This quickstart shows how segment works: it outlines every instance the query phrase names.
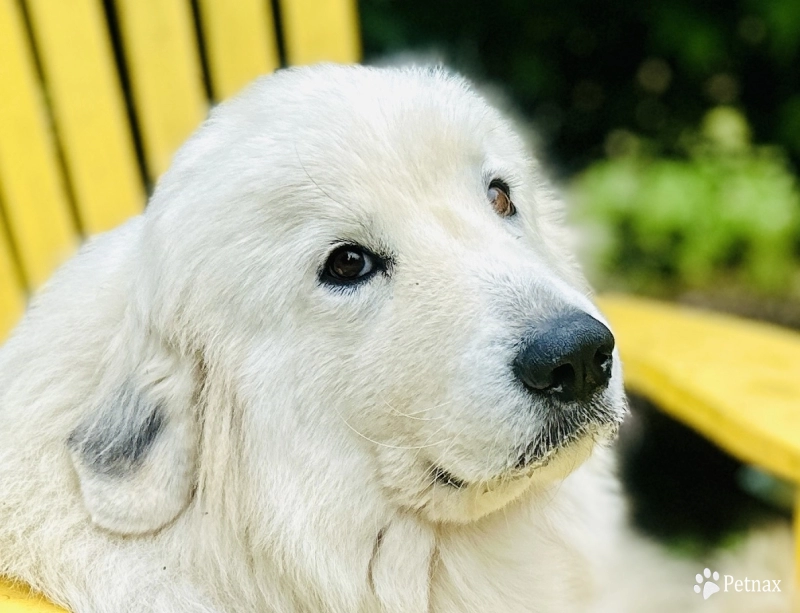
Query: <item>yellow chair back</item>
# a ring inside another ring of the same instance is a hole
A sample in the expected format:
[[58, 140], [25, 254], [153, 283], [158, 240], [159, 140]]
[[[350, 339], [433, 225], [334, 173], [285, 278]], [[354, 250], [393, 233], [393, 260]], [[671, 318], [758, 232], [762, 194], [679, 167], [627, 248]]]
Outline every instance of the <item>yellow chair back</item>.
[[267, 0], [0, 0], [0, 342], [20, 317], [31, 292], [38, 288], [87, 236], [110, 229], [143, 209], [148, 189], [169, 164], [175, 150], [205, 117], [210, 104], [228, 97], [253, 78], [284, 65], [323, 61], [354, 62], [360, 58], [356, 0], [281, 0], [274, 5]]

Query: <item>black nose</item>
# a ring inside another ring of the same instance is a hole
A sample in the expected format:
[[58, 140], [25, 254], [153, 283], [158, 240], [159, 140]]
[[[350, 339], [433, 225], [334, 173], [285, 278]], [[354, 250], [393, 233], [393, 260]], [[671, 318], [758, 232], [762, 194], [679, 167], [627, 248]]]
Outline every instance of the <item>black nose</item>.
[[614, 337], [607, 327], [587, 313], [575, 311], [556, 317], [530, 329], [523, 339], [520, 350], [513, 363], [513, 372], [528, 389], [537, 393], [549, 393], [565, 401], [585, 401], [597, 390], [607, 385], [611, 374]]

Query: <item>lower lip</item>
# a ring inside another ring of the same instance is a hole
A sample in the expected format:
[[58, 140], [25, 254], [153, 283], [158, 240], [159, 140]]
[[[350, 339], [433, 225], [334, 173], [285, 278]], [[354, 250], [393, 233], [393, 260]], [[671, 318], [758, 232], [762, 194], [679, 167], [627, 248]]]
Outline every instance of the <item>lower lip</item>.
[[462, 489], [467, 486], [467, 483], [455, 477], [440, 467], [434, 467], [433, 472], [434, 480], [438, 483], [456, 489]]

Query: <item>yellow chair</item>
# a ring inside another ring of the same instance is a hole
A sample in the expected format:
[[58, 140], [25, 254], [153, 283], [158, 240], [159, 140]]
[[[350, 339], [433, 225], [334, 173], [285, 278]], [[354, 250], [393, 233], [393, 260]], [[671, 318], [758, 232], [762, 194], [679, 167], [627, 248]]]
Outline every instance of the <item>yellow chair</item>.
[[[280, 33], [269, 0], [112, 0], [108, 16], [102, 0], [0, 0], [0, 287], [0, 339], [6, 336], [25, 308], [26, 300], [76, 248], [83, 237], [110, 229], [143, 209], [149, 185], [166, 169], [175, 150], [205, 116], [210, 104], [234, 93], [255, 76], [272, 71], [282, 63], [301, 64], [324, 60], [354, 62], [360, 54], [355, 0], [280, 0]], [[733, 454], [793, 482], [800, 483], [800, 336], [769, 326], [623, 296], [605, 296], [599, 301], [614, 326], [626, 368], [626, 383]], [[44, 613], [62, 611], [21, 587], [0, 581], [0, 613]]]
[[[282, 40], [286, 64], [299, 64], [327, 60], [352, 63], [360, 58], [356, 0], [281, 0], [280, 7], [281, 33], [277, 32], [269, 0], [112, 0], [116, 36], [111, 35], [103, 0], [0, 0], [0, 222], [0, 339], [5, 336], [22, 313], [28, 293], [38, 288], [77, 247], [82, 237], [110, 229], [144, 208], [146, 188], [166, 169], [175, 150], [205, 117], [210, 104], [229, 96], [258, 75], [270, 72], [281, 64], [277, 41]], [[121, 53], [115, 53], [114, 42], [120, 42]]]

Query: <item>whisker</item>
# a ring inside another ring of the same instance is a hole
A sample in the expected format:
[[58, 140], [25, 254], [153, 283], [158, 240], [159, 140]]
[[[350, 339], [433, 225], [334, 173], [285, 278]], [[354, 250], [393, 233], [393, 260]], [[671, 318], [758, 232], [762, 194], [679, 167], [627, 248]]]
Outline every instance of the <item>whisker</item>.
[[347, 427], [360, 437], [376, 445], [391, 449], [406, 450], [418, 450], [430, 447], [434, 447], [447, 441], [439, 441], [435, 443], [427, 444], [420, 446], [414, 446], [394, 445], [377, 441], [365, 435], [352, 426], [338, 410], [334, 408], [338, 416]]
[[[467, 422], [458, 433], [452, 436], [446, 448], [441, 451], [438, 455], [436, 460], [429, 470], [429, 472], [434, 471], [438, 468], [440, 468], [441, 462], [442, 457], [448, 453], [456, 443], [458, 439], [461, 435], [465, 431], [469, 424]], [[435, 484], [435, 471], [431, 475], [432, 479]]]
[[[423, 447], [418, 448], [416, 453], [414, 455], [413, 461], [416, 462], [419, 457], [421, 449], [430, 447], [426, 444], [430, 441], [430, 440], [445, 428], [448, 424], [442, 424], [441, 426], [427, 437], [423, 444]], [[439, 443], [444, 442], [443, 440]], [[430, 445], [431, 446], [435, 445]]]
[[434, 410], [450, 404], [450, 401], [446, 401], [432, 407], [409, 413], [404, 413], [393, 406], [386, 400], [382, 398], [382, 402], [394, 413], [398, 415], [409, 419], [421, 421], [434, 421], [446, 418], [446, 416], [433, 417], [429, 418], [420, 417], [416, 417], [416, 415]]

